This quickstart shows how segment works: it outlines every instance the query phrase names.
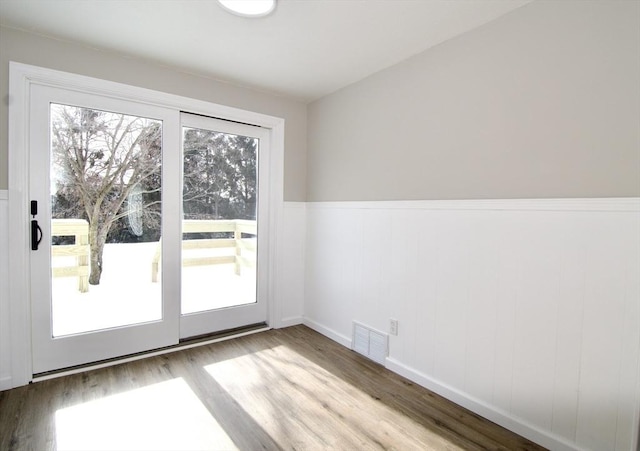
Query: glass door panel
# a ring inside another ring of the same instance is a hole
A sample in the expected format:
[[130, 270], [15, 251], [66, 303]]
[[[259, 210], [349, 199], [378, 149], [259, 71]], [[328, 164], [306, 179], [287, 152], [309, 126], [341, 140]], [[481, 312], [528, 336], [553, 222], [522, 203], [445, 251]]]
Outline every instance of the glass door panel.
[[[257, 205], [257, 151], [259, 140], [255, 138], [196, 128], [183, 127], [183, 204], [182, 303], [181, 312], [185, 314], [236, 306], [256, 302]], [[203, 282], [209, 288], [205, 291], [201, 289]]]
[[149, 274], [150, 263], [158, 247], [161, 234], [161, 198], [162, 122], [157, 120], [87, 108], [51, 103], [50, 108], [50, 174], [51, 214], [52, 320], [54, 337], [153, 321], [162, 319], [162, 303], [160, 285], [152, 283]]
[[[179, 294], [175, 288], [179, 283], [180, 177], [166, 171], [166, 167], [179, 167], [179, 113], [168, 109], [102, 96], [37, 85], [31, 86], [29, 132], [29, 195], [38, 208], [32, 210], [32, 250], [30, 255], [33, 367], [34, 374], [60, 369], [176, 344], [179, 336]], [[150, 276], [155, 254], [162, 254], [165, 271], [155, 284]]]
[[264, 289], [258, 281], [260, 268], [258, 257], [263, 240], [262, 231], [263, 217], [259, 214], [263, 209], [259, 178], [261, 158], [268, 149], [267, 131], [256, 127], [182, 113], [183, 153], [183, 212], [182, 231], [181, 336], [188, 337], [266, 321]]

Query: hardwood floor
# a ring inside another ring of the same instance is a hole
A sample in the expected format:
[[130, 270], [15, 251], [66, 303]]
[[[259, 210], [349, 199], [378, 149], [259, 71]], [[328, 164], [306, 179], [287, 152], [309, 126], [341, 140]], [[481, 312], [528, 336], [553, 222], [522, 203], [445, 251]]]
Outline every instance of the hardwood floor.
[[348, 450], [386, 449], [409, 450], [478, 450], [483, 449], [538, 450], [542, 448], [414, 384], [303, 326], [298, 326], [251, 335], [232, 340], [41, 382], [0, 393], [0, 450], [115, 449], [211, 449], [270, 450], [285, 449], [308, 450], [325, 449]]

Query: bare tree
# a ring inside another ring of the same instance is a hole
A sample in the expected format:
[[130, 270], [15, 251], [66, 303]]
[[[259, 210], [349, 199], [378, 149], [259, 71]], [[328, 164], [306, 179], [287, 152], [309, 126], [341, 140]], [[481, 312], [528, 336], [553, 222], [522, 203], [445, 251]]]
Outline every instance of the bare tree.
[[54, 200], [54, 217], [83, 217], [89, 221], [90, 267], [89, 284], [96, 285], [100, 283], [103, 267], [103, 252], [108, 233], [114, 223], [125, 216], [133, 213], [147, 215], [146, 219], [157, 220], [147, 207], [159, 203], [159, 196], [149, 202], [143, 202], [137, 207], [143, 211], [132, 212], [131, 207], [123, 208], [133, 189], [137, 195], [160, 191], [161, 151], [161, 123], [155, 120], [83, 108], [52, 104], [52, 161], [55, 171], [53, 179], [59, 195]]

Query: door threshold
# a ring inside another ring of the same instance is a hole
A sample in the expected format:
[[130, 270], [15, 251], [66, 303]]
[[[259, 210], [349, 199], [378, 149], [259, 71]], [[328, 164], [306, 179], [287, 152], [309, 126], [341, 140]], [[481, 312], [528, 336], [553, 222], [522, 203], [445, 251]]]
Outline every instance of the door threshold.
[[224, 338], [228, 337], [233, 338], [239, 336], [239, 334], [246, 335], [256, 330], [259, 331], [264, 331], [265, 329], [270, 329], [265, 322], [255, 324], [229, 329], [207, 334], [184, 338], [179, 340], [179, 344], [174, 346], [185, 346], [199, 344], [203, 342], [209, 342], [213, 340], [219, 341]]
[[260, 323], [243, 327], [231, 329], [204, 335], [182, 339], [177, 344], [165, 347], [100, 361], [51, 371], [42, 373], [34, 374], [30, 383], [42, 381], [116, 365], [183, 350], [215, 343], [253, 334], [267, 331], [273, 329], [265, 323]]

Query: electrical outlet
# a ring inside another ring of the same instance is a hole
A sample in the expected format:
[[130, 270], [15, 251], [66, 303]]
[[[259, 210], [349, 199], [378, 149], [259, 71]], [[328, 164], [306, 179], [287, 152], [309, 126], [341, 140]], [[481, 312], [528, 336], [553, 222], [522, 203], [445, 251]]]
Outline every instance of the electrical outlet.
[[398, 335], [398, 320], [396, 319], [390, 319], [390, 334], [396, 336]]

